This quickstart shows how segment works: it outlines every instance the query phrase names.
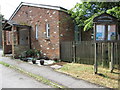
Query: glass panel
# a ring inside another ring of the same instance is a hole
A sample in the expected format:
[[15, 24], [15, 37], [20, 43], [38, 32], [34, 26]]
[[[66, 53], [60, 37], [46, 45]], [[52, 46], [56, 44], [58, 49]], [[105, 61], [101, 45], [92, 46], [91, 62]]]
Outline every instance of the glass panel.
[[108, 40], [115, 40], [116, 39], [116, 35], [115, 28], [116, 30], [116, 25], [108, 25]]
[[96, 40], [105, 40], [105, 25], [96, 25]]
[[50, 25], [48, 24], [46, 24], [46, 37], [49, 38], [50, 36]]
[[38, 25], [35, 26], [36, 32], [36, 41], [38, 38]]

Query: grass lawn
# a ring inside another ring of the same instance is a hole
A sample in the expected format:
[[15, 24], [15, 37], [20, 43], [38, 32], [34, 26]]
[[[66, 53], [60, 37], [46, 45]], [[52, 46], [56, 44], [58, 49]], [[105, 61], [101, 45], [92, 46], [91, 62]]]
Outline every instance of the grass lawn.
[[114, 73], [110, 73], [109, 69], [108, 68], [104, 68], [100, 67], [98, 69], [98, 75], [95, 75], [93, 71], [94, 71], [94, 69], [92, 65], [79, 64], [73, 63], [65, 63], [62, 68], [57, 70], [57, 71], [68, 74], [69, 75], [70, 75], [79, 79], [81, 79], [97, 84], [107, 87], [112, 88], [118, 88], [118, 76], [120, 73], [118, 70], [114, 70]]

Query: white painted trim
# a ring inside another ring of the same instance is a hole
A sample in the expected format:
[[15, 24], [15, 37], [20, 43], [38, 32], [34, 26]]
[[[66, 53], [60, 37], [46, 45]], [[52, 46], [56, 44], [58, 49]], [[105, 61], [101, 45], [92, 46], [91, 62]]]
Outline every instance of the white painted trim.
[[46, 25], [46, 38], [50, 38], [50, 26], [47, 22]]
[[22, 6], [22, 2], [16, 9], [12, 15], [9, 19], [10, 20], [14, 19], [13, 18]]
[[10, 20], [14, 19], [12, 18], [14, 17], [21, 7], [25, 5], [26, 6], [31, 6], [35, 7], [44, 8], [56, 10], [61, 10], [62, 11], [67, 10], [59, 6], [53, 6], [49, 5], [37, 4], [29, 3], [21, 2], [20, 4], [16, 9], [12, 15], [9, 19]]
[[39, 27], [37, 23], [35, 26], [35, 33], [36, 31], [35, 35], [37, 35], [35, 37], [37, 41], [38, 39], [38, 35]]
[[36, 4], [26, 3], [22, 3], [22, 5], [31, 6], [43, 8], [53, 9], [58, 10], [60, 10], [60, 7], [58, 6], [52, 6], [48, 5]]

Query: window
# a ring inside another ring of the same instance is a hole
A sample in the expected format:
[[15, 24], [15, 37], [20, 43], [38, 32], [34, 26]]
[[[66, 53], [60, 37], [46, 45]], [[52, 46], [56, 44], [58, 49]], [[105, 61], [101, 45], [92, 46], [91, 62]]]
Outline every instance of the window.
[[115, 40], [116, 38], [116, 26], [114, 25], [108, 25], [108, 40]]
[[96, 28], [96, 40], [105, 40], [105, 25], [97, 25]]
[[47, 22], [46, 27], [46, 38], [50, 38], [50, 26]]
[[36, 25], [35, 27], [36, 35], [35, 37], [37, 41], [38, 39], [38, 25]]

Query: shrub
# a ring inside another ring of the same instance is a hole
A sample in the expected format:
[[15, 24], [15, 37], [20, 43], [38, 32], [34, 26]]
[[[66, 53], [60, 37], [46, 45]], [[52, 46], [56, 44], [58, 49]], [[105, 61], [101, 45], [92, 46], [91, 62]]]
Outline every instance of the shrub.
[[33, 49], [29, 49], [29, 50], [23, 52], [17, 57], [21, 59], [21, 58], [25, 58], [30, 57], [38, 59], [41, 57], [41, 54], [39, 50]]
[[61, 61], [57, 58], [53, 58], [53, 59], [55, 62], [59, 62]]
[[40, 58], [41, 54], [40, 51], [35, 49], [34, 52], [34, 57]]
[[26, 55], [27, 57], [34, 56], [34, 50], [31, 49], [26, 51]]

